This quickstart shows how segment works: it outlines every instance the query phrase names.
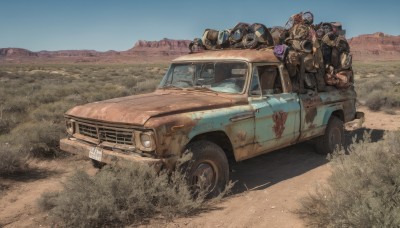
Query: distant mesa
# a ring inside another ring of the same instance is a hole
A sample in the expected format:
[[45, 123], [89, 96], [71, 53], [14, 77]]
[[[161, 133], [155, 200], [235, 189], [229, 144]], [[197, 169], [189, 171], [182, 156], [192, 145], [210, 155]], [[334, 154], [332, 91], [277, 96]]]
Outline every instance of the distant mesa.
[[[144, 63], [167, 62], [181, 55], [187, 54], [189, 51], [188, 47], [190, 40], [177, 40], [165, 38], [159, 41], [150, 41], [140, 40], [136, 42], [132, 48], [125, 51], [111, 51], [101, 52], [93, 50], [74, 50], [44, 51], [34, 52], [20, 48], [0, 48], [0, 63], [78, 63], [84, 62], [93, 63]], [[355, 60], [365, 61], [366, 60], [400, 60], [400, 36], [396, 36], [385, 34], [381, 32], [376, 32], [378, 33], [362, 35], [349, 39], [349, 43], [351, 47], [351, 51]]]
[[189, 52], [188, 46], [190, 42], [189, 40], [174, 40], [165, 38], [159, 41], [150, 41], [140, 40], [135, 43], [134, 47], [124, 52], [127, 54], [156, 57], [161, 56], [170, 56], [171, 58], [180, 56]]
[[18, 48], [1, 48], [0, 51], [0, 57], [37, 57], [38, 55], [38, 53], [33, 52], [26, 49]]
[[349, 39], [349, 43], [351, 48], [351, 51], [353, 55], [355, 60], [400, 60], [400, 36], [396, 36], [385, 34], [381, 32], [376, 32], [378, 33], [362, 35]]

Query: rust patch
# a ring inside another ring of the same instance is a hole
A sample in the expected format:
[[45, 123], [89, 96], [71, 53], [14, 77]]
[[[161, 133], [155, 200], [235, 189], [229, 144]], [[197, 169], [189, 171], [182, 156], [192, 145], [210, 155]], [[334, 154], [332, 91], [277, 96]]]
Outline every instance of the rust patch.
[[243, 131], [239, 131], [241, 132], [238, 132], [237, 137], [240, 141], [245, 141], [246, 139], [247, 133]]
[[277, 138], [280, 138], [282, 135], [285, 128], [285, 124], [287, 119], [288, 113], [280, 111], [281, 112], [278, 112], [274, 113], [272, 117], [274, 122], [273, 129], [275, 134]]
[[313, 108], [306, 108], [305, 111], [305, 119], [306, 123], [312, 123], [315, 118], [317, 115], [317, 108], [315, 107], [311, 107]]
[[305, 122], [308, 123], [312, 123], [317, 115], [317, 108], [322, 102], [322, 101], [321, 97], [317, 95], [318, 96], [308, 97], [302, 100], [305, 112]]

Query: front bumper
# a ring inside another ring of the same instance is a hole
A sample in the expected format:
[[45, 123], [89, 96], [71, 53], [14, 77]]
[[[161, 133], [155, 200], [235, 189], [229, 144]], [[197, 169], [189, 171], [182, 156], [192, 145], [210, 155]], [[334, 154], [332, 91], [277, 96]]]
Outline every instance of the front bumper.
[[[102, 152], [101, 158], [98, 161], [110, 164], [111, 163], [126, 162], [140, 163], [155, 166], [160, 169], [166, 161], [164, 159], [160, 159], [148, 157], [144, 157], [137, 154], [125, 154], [112, 151], [104, 148], [100, 148]], [[89, 158], [89, 151], [96, 146], [74, 139], [65, 138], [60, 140], [60, 149], [66, 152], [70, 153], [84, 156]]]

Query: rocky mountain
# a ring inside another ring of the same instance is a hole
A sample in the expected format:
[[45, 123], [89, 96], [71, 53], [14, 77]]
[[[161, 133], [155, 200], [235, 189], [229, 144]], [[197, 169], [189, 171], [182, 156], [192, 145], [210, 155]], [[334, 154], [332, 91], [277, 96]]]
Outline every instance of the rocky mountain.
[[381, 32], [376, 32], [378, 33], [357, 36], [352, 38], [348, 40], [350, 45], [352, 54], [353, 54], [354, 60], [379, 60], [377, 61], [384, 60], [400, 60], [400, 36], [396, 36], [385, 34]]
[[[25, 49], [17, 48], [4, 48], [0, 49], [0, 63], [20, 63], [27, 62], [38, 63], [42, 62], [51, 63], [76, 63], [80, 62], [103, 63], [118, 63], [122, 62], [133, 63], [167, 62], [179, 56], [189, 52], [188, 46], [190, 42], [189, 40], [174, 40], [165, 38], [159, 41], [147, 41], [141, 40], [137, 41], [131, 49], [119, 52], [115, 51], [100, 52], [93, 50], [70, 50], [33, 52]], [[353, 54], [354, 60], [364, 61], [379, 60], [400, 60], [400, 36], [393, 36], [379, 32], [374, 34], [362, 35], [349, 39], [349, 43]]]
[[189, 51], [188, 46], [190, 42], [189, 40], [174, 40], [165, 38], [159, 41], [151, 41], [139, 40], [139, 41], [135, 43], [134, 47], [126, 51], [125, 53], [130, 54], [146, 55], [157, 56], [178, 56], [183, 54], [187, 54]]
[[0, 49], [0, 63], [6, 63], [41, 62], [54, 63], [58, 62], [62, 63], [97, 62], [101, 63], [104, 62], [110, 63], [129, 62], [139, 63], [156, 62], [167, 62], [181, 55], [186, 54], [189, 52], [188, 46], [190, 42], [189, 40], [174, 40], [165, 38], [165, 39], [158, 41], [148, 41], [140, 40], [135, 43], [134, 47], [128, 50], [119, 52], [117, 51], [113, 51], [101, 52], [93, 50], [72, 50], [50, 51], [45, 51], [33, 52], [25, 49], [17, 48], [4, 48]]
[[18, 48], [0, 48], [0, 57], [33, 57], [38, 56], [38, 53], [33, 52], [26, 49]]

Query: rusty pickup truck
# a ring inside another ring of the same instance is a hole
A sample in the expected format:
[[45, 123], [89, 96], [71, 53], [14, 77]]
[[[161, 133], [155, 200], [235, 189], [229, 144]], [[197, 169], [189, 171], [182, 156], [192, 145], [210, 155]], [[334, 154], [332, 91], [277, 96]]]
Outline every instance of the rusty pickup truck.
[[177, 159], [187, 150], [193, 153], [192, 162], [194, 163], [188, 171], [190, 182], [195, 183], [200, 176], [204, 177], [212, 192], [218, 192], [223, 189], [229, 178], [229, 160], [241, 161], [307, 140], [315, 139], [317, 151], [324, 154], [333, 152], [336, 146], [344, 142], [344, 123], [353, 120], [359, 116], [355, 109], [356, 94], [352, 88], [344, 90], [332, 89], [328, 92], [316, 92], [300, 94], [293, 89], [292, 82], [284, 65], [276, 58], [271, 50], [222, 50], [191, 54], [174, 59], [156, 91], [151, 93], [118, 98], [77, 106], [66, 112], [65, 118], [68, 137], [60, 141], [61, 149], [68, 152], [87, 156], [93, 160], [95, 165], [123, 160], [127, 161], [152, 164], [164, 168], [172, 168]]

